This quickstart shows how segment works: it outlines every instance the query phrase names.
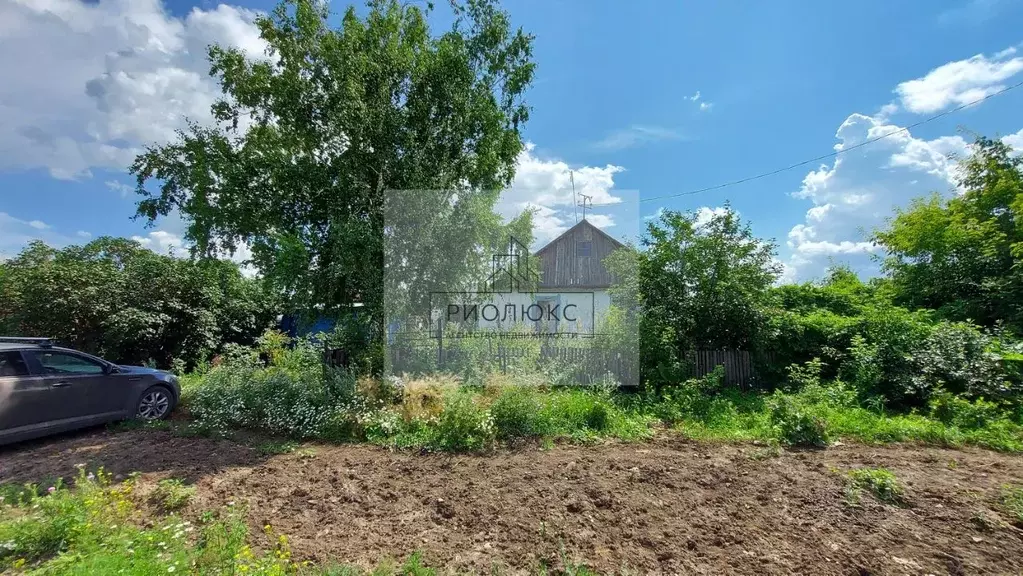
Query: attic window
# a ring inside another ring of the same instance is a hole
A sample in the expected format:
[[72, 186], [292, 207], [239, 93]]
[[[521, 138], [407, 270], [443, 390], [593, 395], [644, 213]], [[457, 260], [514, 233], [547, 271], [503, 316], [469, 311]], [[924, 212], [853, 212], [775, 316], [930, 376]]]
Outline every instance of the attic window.
[[592, 241], [577, 241], [576, 244], [576, 257], [587, 257], [591, 256], [592, 245]]

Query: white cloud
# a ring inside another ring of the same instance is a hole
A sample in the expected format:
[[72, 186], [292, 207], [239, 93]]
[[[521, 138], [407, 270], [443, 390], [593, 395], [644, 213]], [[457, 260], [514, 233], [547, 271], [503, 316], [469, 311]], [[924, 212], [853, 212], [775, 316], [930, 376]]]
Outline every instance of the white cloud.
[[882, 117], [851, 114], [836, 132], [839, 151], [884, 134], [890, 136], [866, 146], [841, 154], [831, 165], [825, 165], [805, 175], [801, 188], [792, 196], [812, 201], [803, 222], [793, 226], [788, 233], [784, 275], [787, 280], [803, 280], [821, 276], [827, 267], [836, 262], [846, 263], [863, 274], [876, 274], [877, 269], [870, 256], [879, 250], [869, 240], [870, 233], [890, 216], [894, 207], [907, 205], [911, 199], [933, 192], [950, 193], [954, 186], [956, 163], [954, 157], [967, 154], [967, 142], [958, 136], [944, 136], [929, 140], [918, 138]]
[[639, 125], [634, 125], [627, 128], [613, 132], [593, 144], [594, 148], [610, 151], [620, 150], [661, 141], [675, 141], [684, 139], [684, 135], [673, 129], [659, 126]]
[[693, 225], [697, 228], [705, 226], [716, 216], [723, 216], [728, 212], [728, 208], [722, 207], [713, 207], [713, 208], [704, 206], [696, 210], [696, 219]]
[[194, 9], [182, 19], [168, 14], [159, 0], [100, 0], [91, 4], [77, 0], [5, 0], [0, 3], [0, 53], [19, 56], [0, 59], [0, 126], [0, 170], [46, 169], [56, 178], [86, 178], [93, 168], [125, 169], [141, 145], [168, 141], [185, 123], [185, 117], [204, 123], [211, 121], [209, 107], [220, 90], [207, 74], [206, 47], [212, 42], [238, 46], [253, 58], [262, 56], [263, 45], [252, 22], [255, 12], [222, 4], [211, 10]]
[[105, 185], [110, 189], [120, 194], [122, 198], [127, 196], [133, 192], [134, 192], [134, 188], [131, 186], [114, 180], [105, 181]]
[[182, 237], [177, 234], [163, 230], [157, 230], [149, 232], [147, 236], [140, 236], [136, 235], [131, 238], [145, 247], [161, 254], [183, 257], [189, 253]]
[[[511, 186], [502, 192], [496, 208], [503, 217], [512, 218], [527, 209], [534, 209], [534, 248], [542, 246], [569, 228], [575, 221], [576, 203], [582, 194], [590, 196], [595, 210], [586, 215], [595, 225], [612, 224], [614, 220], [603, 220], [605, 210], [622, 202], [622, 197], [614, 192], [614, 175], [623, 171], [622, 167], [610, 164], [603, 166], [586, 166], [574, 169], [562, 160], [540, 158], [535, 152], [535, 146], [530, 142], [518, 157], [515, 177]], [[573, 196], [572, 180], [573, 173], [576, 195]]]
[[705, 102], [700, 102], [699, 107], [700, 111], [706, 111], [710, 110], [713, 106], [713, 103]]
[[80, 238], [86, 239], [90, 239], [92, 236], [92, 234], [86, 231], [80, 230], [76, 232], [76, 236]]
[[40, 240], [54, 247], [60, 247], [74, 243], [74, 239], [57, 232], [50, 226], [38, 220], [22, 220], [4, 212], [0, 212], [0, 260], [13, 257], [23, 249], [31, 240]]
[[589, 214], [585, 217], [589, 222], [598, 228], [603, 229], [609, 228], [615, 226], [615, 222], [612, 215], [604, 214]]
[[687, 97], [687, 99], [694, 102], [698, 101], [701, 97], [701, 95], [700, 91], [697, 91], [693, 96], [689, 97]]
[[1023, 153], [1023, 128], [1017, 132], [1004, 137], [1002, 139], [1005, 143], [1013, 148], [1017, 154]]
[[643, 217], [643, 220], [648, 221], [659, 220], [663, 215], [665, 211], [665, 207], [660, 207], [653, 213]]
[[1023, 57], [1012, 57], [1016, 52], [1014, 47], [997, 53], [989, 59], [982, 53], [967, 59], [947, 63], [932, 70], [923, 77], [901, 83], [895, 89], [900, 105], [909, 112], [920, 114], [929, 114], [955, 106], [964, 105], [1006, 88], [1004, 82], [1023, 70]]

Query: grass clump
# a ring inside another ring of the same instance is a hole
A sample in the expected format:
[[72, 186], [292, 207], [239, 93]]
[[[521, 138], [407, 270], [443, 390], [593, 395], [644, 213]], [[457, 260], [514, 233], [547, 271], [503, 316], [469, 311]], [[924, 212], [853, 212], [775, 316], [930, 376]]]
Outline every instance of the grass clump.
[[864, 491], [870, 492], [879, 502], [900, 506], [906, 505], [905, 492], [903, 487], [893, 472], [884, 468], [862, 468], [849, 471], [846, 476], [847, 486], [847, 501], [854, 506], [859, 502], [860, 494]]
[[1023, 486], [1007, 486], [1003, 488], [1002, 499], [1002, 505], [1011, 517], [1014, 524], [1019, 527], [1023, 527]]
[[187, 485], [182, 480], [171, 478], [160, 480], [150, 496], [150, 500], [160, 509], [165, 512], [172, 512], [177, 511], [185, 507], [194, 495], [196, 491], [195, 487]]
[[260, 454], [266, 456], [288, 454], [296, 451], [299, 445], [295, 442], [287, 440], [269, 440], [258, 445], [257, 450]]

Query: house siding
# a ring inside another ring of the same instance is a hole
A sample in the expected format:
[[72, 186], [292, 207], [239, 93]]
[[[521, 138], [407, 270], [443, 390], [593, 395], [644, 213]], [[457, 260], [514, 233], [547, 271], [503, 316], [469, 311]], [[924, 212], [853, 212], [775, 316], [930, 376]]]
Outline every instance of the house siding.
[[612, 285], [612, 276], [603, 263], [604, 259], [622, 245], [584, 220], [537, 252], [541, 276], [538, 286], [538, 290], [593, 289], [603, 289]]

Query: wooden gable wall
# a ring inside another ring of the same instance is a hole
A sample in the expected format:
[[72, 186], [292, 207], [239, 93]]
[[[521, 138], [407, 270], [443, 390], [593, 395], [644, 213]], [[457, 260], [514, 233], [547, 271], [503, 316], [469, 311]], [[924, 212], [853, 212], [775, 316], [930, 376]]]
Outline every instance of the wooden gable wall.
[[541, 275], [539, 289], [559, 289], [566, 288], [589, 289], [600, 289], [610, 287], [613, 278], [603, 263], [603, 259], [622, 245], [613, 238], [602, 232], [587, 221], [583, 220], [572, 228], [537, 252]]

